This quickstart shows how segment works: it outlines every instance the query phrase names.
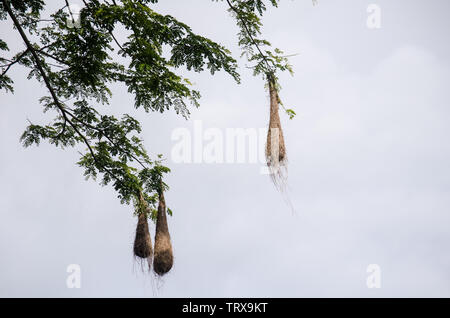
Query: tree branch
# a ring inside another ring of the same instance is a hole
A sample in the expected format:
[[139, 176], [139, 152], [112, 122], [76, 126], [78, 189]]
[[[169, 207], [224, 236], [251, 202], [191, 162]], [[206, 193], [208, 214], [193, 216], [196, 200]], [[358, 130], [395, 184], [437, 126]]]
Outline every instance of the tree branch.
[[8, 0], [2, 0], [3, 6], [5, 8], [22, 38], [27, 48], [31, 53], [35, 62], [37, 68], [43, 79], [45, 84], [51, 95], [57, 107], [60, 111], [64, 119], [64, 121], [70, 124], [74, 130], [80, 137], [86, 145], [97, 166], [100, 171], [103, 170], [116, 180], [120, 180], [114, 174], [105, 167], [103, 167], [98, 161], [92, 147], [86, 137], [82, 134], [78, 128], [68, 117], [64, 106], [60, 102], [55, 91], [52, 86], [50, 81], [42, 65], [38, 55], [35, 49], [30, 42], [24, 31], [11, 8]]
[[140, 164], [144, 169], [147, 168], [138, 158], [131, 153], [123, 149], [116, 143], [114, 141], [111, 137], [106, 134], [105, 130], [91, 125], [82, 121], [75, 116], [75, 115], [70, 112], [66, 110], [66, 111], [69, 115], [72, 118], [78, 122], [89, 128], [97, 131], [102, 133], [115, 147], [117, 147], [126, 153]]
[[2, 72], [1, 76], [4, 76], [13, 65], [17, 63], [28, 53], [29, 53], [29, 49], [27, 49], [19, 55], [16, 59], [12, 61], [8, 64], [4, 65], [1, 66], [7, 68]]
[[57, 57], [55, 57], [55, 56], [44, 51], [42, 51], [46, 48], [44, 47], [38, 50], [37, 51], [37, 52], [50, 58], [60, 63], [61, 64], [63, 64], [69, 66], [69, 64]]
[[273, 75], [274, 72], [269, 63], [267, 59], [266, 55], [264, 55], [258, 44], [257, 44], [250, 31], [245, 21], [241, 16], [239, 10], [234, 7], [231, 3], [230, 0], [226, 0], [226, 1], [231, 9], [236, 13], [237, 17], [241, 22], [243, 24], [244, 28], [253, 44], [257, 49], [261, 55], [267, 66], [271, 74], [272, 73]]

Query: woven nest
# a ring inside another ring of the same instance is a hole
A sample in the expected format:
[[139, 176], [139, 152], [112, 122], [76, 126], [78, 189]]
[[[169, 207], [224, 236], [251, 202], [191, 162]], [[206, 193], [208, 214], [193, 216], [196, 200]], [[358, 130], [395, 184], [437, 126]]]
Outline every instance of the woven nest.
[[268, 167], [275, 167], [279, 165], [283, 165], [286, 160], [286, 150], [284, 138], [280, 120], [279, 111], [279, 97], [273, 80], [269, 80], [270, 108], [270, 117], [269, 126], [266, 145], [266, 159]]
[[166, 206], [163, 193], [161, 192], [159, 195], [159, 202], [157, 214], [156, 228], [155, 241], [155, 247], [153, 263], [153, 269], [155, 273], [161, 276], [167, 273], [172, 268], [173, 264], [173, 252], [172, 247], [167, 221]]

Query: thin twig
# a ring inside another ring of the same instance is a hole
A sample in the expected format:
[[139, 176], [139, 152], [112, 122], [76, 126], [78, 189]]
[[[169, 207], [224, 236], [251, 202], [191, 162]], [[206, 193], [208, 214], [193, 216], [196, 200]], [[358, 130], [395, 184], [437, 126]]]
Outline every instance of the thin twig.
[[28, 49], [31, 53], [34, 59], [37, 68], [41, 75], [43, 80], [53, 99], [57, 107], [60, 111], [65, 121], [66, 121], [71, 125], [74, 130], [80, 137], [86, 145], [97, 166], [100, 171], [103, 170], [116, 180], [120, 180], [113, 173], [99, 163], [95, 154], [89, 142], [86, 137], [82, 134], [78, 128], [67, 116], [66, 111], [64, 107], [60, 102], [55, 91], [52, 86], [48, 77], [44, 69], [38, 56], [36, 51], [30, 42], [24, 31], [9, 5], [9, 0], [2, 0], [3, 6], [8, 13], [26, 45]]
[[48, 57], [53, 59], [61, 64], [63, 64], [69, 66], [69, 64], [63, 60], [53, 55], [48, 53], [48, 52], [43, 51], [44, 48], [40, 48], [42, 49], [37, 50], [37, 52]]
[[4, 67], [6, 66], [6, 69], [2, 72], [1, 76], [4, 76], [8, 71], [11, 67], [12, 66], [17, 63], [28, 53], [29, 53], [29, 49], [27, 49], [14, 60], [10, 63], [6, 65], [1, 66]]
[[105, 130], [91, 125], [88, 123], [84, 122], [79, 119], [73, 114], [66, 109], [66, 111], [69, 115], [69, 116], [78, 122], [89, 128], [97, 131], [102, 133], [112, 144], [120, 149], [124, 152], [125, 152], [129, 155], [144, 168], [147, 168], [139, 159], [130, 152], [121, 148], [119, 145], [115, 143], [113, 139], [105, 132]]
[[244, 28], [253, 44], [257, 49], [261, 55], [267, 66], [270, 72], [270, 73], [274, 73], [274, 72], [269, 64], [266, 56], [262, 51], [259, 46], [256, 42], [251, 33], [245, 21], [241, 16], [239, 10], [234, 7], [229, 0], [226, 0], [230, 8], [236, 13], [237, 17], [241, 22], [243, 24]]

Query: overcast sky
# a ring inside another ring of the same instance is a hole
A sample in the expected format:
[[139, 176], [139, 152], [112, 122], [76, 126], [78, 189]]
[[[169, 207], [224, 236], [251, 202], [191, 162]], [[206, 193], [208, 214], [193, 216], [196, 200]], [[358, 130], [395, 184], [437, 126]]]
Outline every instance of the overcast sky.
[[[270, 10], [264, 19], [264, 36], [288, 54], [299, 54], [291, 58], [295, 76], [280, 75], [282, 101], [299, 114], [293, 121], [281, 114], [288, 154], [290, 195], [295, 213], [285, 203], [267, 175], [260, 174], [260, 164], [177, 164], [170, 155], [175, 143], [171, 138], [175, 129], [185, 127], [193, 132], [194, 120], [200, 120], [205, 128], [260, 128], [268, 125], [268, 95], [262, 80], [253, 78], [241, 59], [242, 84], [238, 85], [226, 74], [189, 74], [203, 96], [200, 108], [193, 111], [189, 122], [172, 112], [157, 114], [132, 111], [133, 99], [123, 88], [117, 87], [108, 112], [134, 114], [143, 122], [145, 145], [151, 154], [164, 153], [172, 172], [166, 180], [171, 187], [165, 199], [175, 214], [168, 220], [176, 259], [172, 271], [161, 280], [141, 272], [131, 255], [136, 222], [131, 206], [121, 205], [112, 189], [83, 179], [83, 170], [77, 167], [78, 153], [72, 149], [63, 151], [46, 144], [24, 150], [18, 140], [29, 120], [38, 123], [46, 123], [37, 99], [47, 93], [42, 85], [26, 79], [26, 72], [19, 67], [11, 71], [16, 90], [15, 95], [0, 93], [0, 296], [79, 297], [313, 297], [373, 297], [450, 296], [450, 148], [449, 137], [450, 91], [449, 1], [387, 0], [382, 1], [322, 0], [315, 6], [308, 0], [282, 0], [279, 8]], [[224, 4], [205, 0], [167, 0], [154, 7], [192, 26], [195, 32], [209, 37], [229, 47], [237, 58], [236, 28]], [[81, 289], [69, 289], [66, 285], [68, 264], [79, 264], [81, 268]], [[381, 29], [369, 29], [366, 24], [369, 3], [377, 3], [381, 11]], [[0, 24], [0, 38], [7, 39], [16, 50], [24, 47], [9, 22]], [[381, 270], [381, 288], [367, 288], [368, 264], [378, 264]]]

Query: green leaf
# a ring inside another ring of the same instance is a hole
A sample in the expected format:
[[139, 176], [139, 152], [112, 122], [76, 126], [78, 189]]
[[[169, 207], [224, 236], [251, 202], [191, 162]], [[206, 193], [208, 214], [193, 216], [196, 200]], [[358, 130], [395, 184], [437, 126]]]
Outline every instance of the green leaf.
[[290, 109], [286, 109], [285, 111], [287, 115], [288, 115], [291, 120], [296, 116], [296, 114], [294, 110]]

